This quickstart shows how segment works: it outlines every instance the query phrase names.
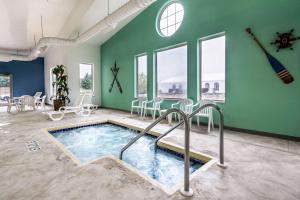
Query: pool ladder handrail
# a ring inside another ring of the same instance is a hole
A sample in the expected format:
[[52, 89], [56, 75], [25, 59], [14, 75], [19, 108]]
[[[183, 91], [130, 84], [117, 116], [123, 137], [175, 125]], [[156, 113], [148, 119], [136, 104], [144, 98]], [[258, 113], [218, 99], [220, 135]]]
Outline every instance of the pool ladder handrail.
[[190, 145], [190, 127], [187, 116], [184, 112], [179, 109], [175, 108], [170, 108], [172, 109], [169, 109], [162, 115], [156, 120], [153, 122], [147, 127], [139, 134], [130, 141], [127, 145], [122, 148], [119, 156], [120, 160], [122, 160], [123, 154], [125, 150], [126, 150], [138, 140], [145, 135], [154, 127], [171, 113], [176, 113], [180, 114], [183, 119], [182, 121], [185, 125], [185, 138], [184, 165], [184, 187], [180, 191], [182, 195], [189, 197], [193, 195], [193, 191], [189, 186], [189, 179], [190, 157], [189, 153], [191, 152], [189, 151]]
[[[219, 147], [219, 157], [218, 166], [225, 168], [226, 166], [224, 162], [224, 116], [223, 112], [219, 106], [215, 104], [211, 103], [208, 103], [201, 106], [187, 116], [188, 120], [190, 120], [199, 112], [208, 107], [213, 107], [219, 114], [219, 137], [220, 142]], [[171, 128], [166, 132], [158, 137], [155, 141], [155, 149], [157, 149], [158, 141], [180, 126], [185, 122], [183, 120], [181, 121], [173, 127]]]

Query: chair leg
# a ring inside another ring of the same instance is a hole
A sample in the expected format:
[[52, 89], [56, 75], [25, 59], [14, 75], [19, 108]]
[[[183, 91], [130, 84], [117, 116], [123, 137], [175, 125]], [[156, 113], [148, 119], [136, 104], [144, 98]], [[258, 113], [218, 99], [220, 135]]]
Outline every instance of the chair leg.
[[11, 105], [7, 106], [7, 112], [10, 113], [11, 111], [11, 106], [9, 106]]
[[213, 114], [211, 114], [211, 125], [214, 130], [214, 125]]
[[171, 119], [172, 117], [170, 113], [168, 116], [167, 114], [167, 120], [169, 125], [171, 125]]
[[197, 125], [199, 128], [199, 116], [197, 116]]
[[142, 107], [140, 110], [140, 116], [142, 119], [144, 110]]
[[131, 116], [133, 113], [133, 107], [131, 107]]
[[208, 119], [208, 133], [210, 133], [211, 125], [211, 115]]
[[152, 117], [154, 122], [155, 118], [156, 110], [153, 110], [152, 113]]
[[143, 117], [144, 120], [147, 112], [147, 108], [144, 108]]

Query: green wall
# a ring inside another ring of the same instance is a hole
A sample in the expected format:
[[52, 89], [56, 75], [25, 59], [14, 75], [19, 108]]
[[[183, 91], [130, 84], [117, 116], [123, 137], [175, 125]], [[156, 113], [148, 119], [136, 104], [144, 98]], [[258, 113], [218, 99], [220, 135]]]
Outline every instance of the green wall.
[[[117, 109], [130, 110], [131, 101], [134, 97], [134, 56], [146, 52], [148, 56], [148, 97], [153, 98], [153, 52], [157, 49], [184, 42], [188, 43], [188, 97], [197, 100], [198, 69], [197, 64], [197, 40], [202, 37], [225, 31], [226, 35], [226, 103], [220, 104], [225, 114], [225, 125], [231, 127], [268, 132], [278, 134], [300, 137], [300, 41], [296, 42], [294, 51], [284, 50], [277, 53], [274, 46], [269, 44], [277, 31], [282, 32], [295, 28], [296, 34], [300, 36], [300, 0], [294, 0], [182, 0], [185, 10], [184, 20], [180, 28], [171, 38], [161, 38], [156, 31], [155, 24], [157, 14], [166, 0], [158, 0], [104, 44], [101, 46], [102, 106]], [[253, 30], [270, 52], [278, 58], [289, 70], [296, 80], [292, 84], [286, 85], [279, 80], [268, 63], [265, 57], [250, 37], [243, 30], [250, 25]], [[113, 77], [110, 70], [115, 60], [120, 68], [118, 77], [124, 91], [121, 95], [115, 86], [110, 94], [108, 90]]]

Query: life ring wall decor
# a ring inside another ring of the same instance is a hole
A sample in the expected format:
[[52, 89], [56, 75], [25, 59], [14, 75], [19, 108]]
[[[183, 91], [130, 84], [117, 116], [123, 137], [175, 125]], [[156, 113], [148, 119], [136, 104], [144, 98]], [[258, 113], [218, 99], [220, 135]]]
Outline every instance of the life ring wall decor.
[[113, 75], [113, 80], [110, 86], [109, 90], [110, 94], [114, 86], [115, 82], [116, 82], [118, 88], [121, 94], [123, 92], [120, 82], [118, 80], [117, 76], [120, 69], [121, 68], [117, 68], [117, 65], [115, 60], [114, 67], [110, 68], [111, 71]]
[[277, 32], [277, 38], [276, 36], [275, 41], [270, 43], [272, 45], [276, 45], [277, 49], [277, 52], [279, 52], [281, 48], [282, 49], [290, 48], [290, 50], [293, 50], [293, 45], [295, 42], [295, 41], [300, 39], [300, 37], [298, 37], [294, 36], [293, 31], [294, 33], [294, 29], [291, 29], [290, 32], [282, 33]]

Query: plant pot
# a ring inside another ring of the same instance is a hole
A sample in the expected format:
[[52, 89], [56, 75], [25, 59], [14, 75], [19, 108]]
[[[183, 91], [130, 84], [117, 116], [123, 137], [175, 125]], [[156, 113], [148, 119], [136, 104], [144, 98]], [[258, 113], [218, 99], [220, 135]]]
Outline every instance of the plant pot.
[[54, 107], [54, 111], [58, 111], [60, 107], [61, 107], [65, 106], [65, 102], [62, 100], [53, 100]]

